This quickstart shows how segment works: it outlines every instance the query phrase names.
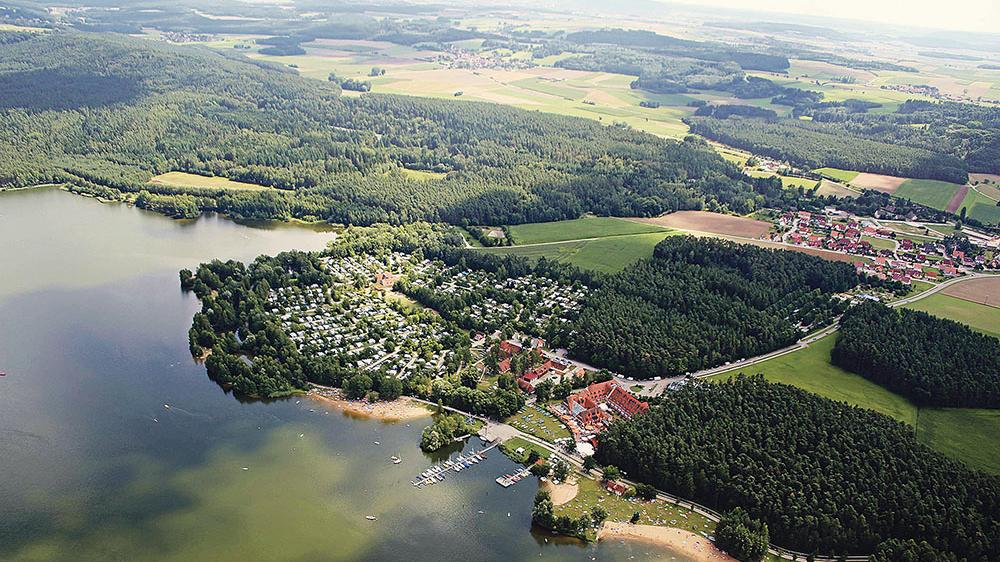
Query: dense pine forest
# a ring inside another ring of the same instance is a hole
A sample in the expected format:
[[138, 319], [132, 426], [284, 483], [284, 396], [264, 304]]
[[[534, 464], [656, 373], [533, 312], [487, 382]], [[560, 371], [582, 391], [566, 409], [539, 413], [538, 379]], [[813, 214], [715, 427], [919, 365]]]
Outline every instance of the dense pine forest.
[[633, 478], [724, 511], [739, 505], [752, 517], [764, 521], [774, 542], [800, 551], [842, 554], [870, 554], [878, 549], [880, 560], [903, 560], [892, 553], [928, 551], [913, 541], [925, 541], [934, 549], [971, 561], [988, 562], [1000, 549], [1000, 478], [970, 470], [917, 442], [910, 427], [880, 414], [822, 398], [790, 386], [770, 383], [759, 376], [683, 389], [646, 415], [618, 422], [601, 435], [596, 457], [601, 463], [622, 468]]
[[837, 342], [832, 352], [832, 361], [843, 368], [858, 373], [922, 406], [999, 408], [1000, 404], [1000, 339], [977, 333], [961, 323], [934, 317], [924, 312], [890, 308], [876, 303], [867, 303], [849, 310], [843, 317]]
[[848, 305], [832, 297], [833, 293], [845, 291], [865, 281], [849, 264], [833, 262], [802, 253], [767, 249], [723, 240], [682, 236], [666, 238], [655, 247], [654, 256], [606, 279], [600, 289], [592, 293], [582, 311], [568, 347], [576, 354], [599, 366], [641, 378], [681, 374], [764, 353], [789, 345], [800, 337], [804, 327], [825, 325]]
[[[38, 34], [0, 32], [0, 83], [7, 84], [0, 116], [6, 134], [0, 142], [0, 187], [18, 187], [49, 182], [69, 182], [79, 191], [111, 199], [133, 198], [145, 189], [144, 206], [182, 217], [213, 209], [239, 217], [276, 219], [303, 218], [354, 224], [424, 220], [482, 224], [514, 223], [574, 218], [585, 212], [618, 215], [652, 215], [674, 209], [708, 208], [746, 212], [784, 196], [779, 182], [747, 179], [700, 140], [672, 141], [591, 121], [488, 104], [378, 95], [342, 98], [337, 86], [297, 77], [280, 68], [196, 48], [172, 47], [132, 38], [61, 31]], [[271, 188], [264, 190], [183, 189], [147, 184], [151, 176], [171, 170], [218, 176]], [[404, 168], [440, 172], [439, 179], [412, 179], [402, 172]]]

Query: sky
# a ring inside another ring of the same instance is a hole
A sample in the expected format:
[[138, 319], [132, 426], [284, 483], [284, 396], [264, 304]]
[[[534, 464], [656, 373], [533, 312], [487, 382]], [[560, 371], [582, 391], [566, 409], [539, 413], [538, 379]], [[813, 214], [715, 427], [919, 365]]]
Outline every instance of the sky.
[[679, 0], [684, 2], [760, 11], [780, 12], [813, 16], [858, 19], [881, 23], [975, 32], [1000, 32], [1000, 0], [703, 0]]

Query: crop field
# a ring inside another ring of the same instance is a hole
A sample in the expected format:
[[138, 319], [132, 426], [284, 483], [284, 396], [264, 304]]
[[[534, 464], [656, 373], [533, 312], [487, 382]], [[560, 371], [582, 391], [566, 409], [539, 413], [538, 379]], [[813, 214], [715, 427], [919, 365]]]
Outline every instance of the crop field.
[[827, 196], [831, 196], [843, 198], [852, 198], [858, 196], [859, 192], [852, 189], [840, 183], [826, 179], [823, 179], [817, 192], [820, 195]]
[[757, 364], [738, 368], [713, 376], [710, 380], [723, 381], [741, 372], [748, 374], [762, 373], [769, 381], [792, 385], [825, 397], [879, 412], [914, 426], [917, 420], [917, 407], [904, 398], [858, 375], [839, 368], [830, 362], [830, 354], [838, 335], [834, 333], [814, 343], [807, 348], [767, 360]]
[[744, 173], [752, 177], [779, 177], [782, 183], [783, 189], [796, 189], [800, 187], [811, 189], [816, 186], [817, 181], [805, 178], [780, 175], [774, 173], [752, 170]]
[[824, 167], [813, 170], [816, 173], [844, 183], [851, 183], [859, 174], [858, 172], [847, 170], [843, 170], [835, 168]]
[[965, 300], [998, 308], [1000, 308], [1000, 276], [994, 277], [970, 279], [950, 286], [942, 290], [942, 293]]
[[893, 193], [898, 197], [909, 199], [917, 203], [941, 210], [946, 210], [949, 203], [961, 186], [944, 181], [920, 179], [906, 179]]
[[975, 330], [985, 334], [1000, 337], [1000, 308], [981, 304], [946, 294], [938, 293], [905, 306], [915, 310], [921, 310], [933, 315], [963, 323]]
[[982, 185], [969, 188], [959, 206], [956, 206], [956, 212], [962, 207], [967, 208], [967, 216], [988, 224], [995, 224], [1000, 223], [1000, 207], [997, 206], [997, 201], [1000, 200], [1000, 189], [993, 185]]
[[665, 228], [654, 225], [641, 224], [627, 220], [611, 217], [586, 217], [574, 220], [514, 225], [509, 227], [514, 243], [519, 245], [545, 243], [591, 238], [660, 232], [664, 232]]
[[764, 221], [704, 211], [679, 211], [654, 218], [641, 218], [631, 219], [639, 222], [683, 230], [752, 238], [759, 238], [768, 232], [772, 225]]
[[856, 187], [866, 189], [871, 189], [887, 193], [894, 194], [907, 180], [903, 178], [887, 175], [862, 172], [857, 174], [850, 184]]
[[928, 408], [920, 410], [918, 415], [917, 434], [918, 440], [935, 449], [960, 460], [974, 468], [995, 474], [1000, 474], [1000, 410], [986, 409]]
[[210, 177], [182, 172], [169, 172], [151, 178], [149, 183], [158, 185], [211, 190], [225, 189], [230, 190], [251, 190], [260, 191], [273, 189], [265, 186], [230, 180], [222, 177]]

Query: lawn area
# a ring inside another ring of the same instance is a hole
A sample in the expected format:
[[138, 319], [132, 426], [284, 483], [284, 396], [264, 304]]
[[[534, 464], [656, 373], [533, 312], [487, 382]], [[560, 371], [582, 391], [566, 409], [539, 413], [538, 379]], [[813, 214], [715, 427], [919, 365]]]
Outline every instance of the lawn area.
[[273, 189], [265, 186], [235, 181], [222, 177], [210, 177], [182, 172], [170, 172], [152, 177], [148, 183], [167, 186], [213, 190], [223, 189], [238, 190], [251, 190], [260, 191]]
[[579, 477], [578, 482], [579, 489], [576, 497], [565, 504], [556, 507], [555, 515], [568, 515], [575, 518], [591, 511], [593, 507], [600, 505], [608, 512], [608, 521], [627, 522], [637, 510], [642, 515], [639, 524], [666, 526], [688, 530], [697, 533], [703, 531], [709, 534], [714, 534], [715, 523], [700, 515], [678, 505], [660, 500], [644, 501], [634, 498], [624, 498], [608, 492], [595, 480], [588, 477]]
[[949, 319], [966, 324], [972, 329], [985, 334], [1000, 337], [1000, 308], [984, 305], [943, 294], [939, 292], [928, 297], [907, 305], [907, 308], [924, 311], [939, 317]]
[[954, 458], [958, 458], [974, 468], [995, 474], [1000, 474], [1000, 410], [990, 409], [972, 409], [934, 408], [932, 409], [921, 409], [919, 413], [917, 434], [918, 440]]
[[615, 273], [638, 261], [652, 256], [655, 245], [667, 236], [681, 234], [680, 232], [661, 229], [660, 231], [646, 234], [615, 236], [584, 241], [559, 242], [529, 246], [519, 246], [488, 248], [481, 250], [492, 253], [516, 255], [536, 259], [543, 256], [547, 259], [568, 263], [584, 269], [608, 273]]
[[510, 226], [511, 235], [514, 243], [520, 245], [556, 242], [590, 238], [627, 235], [657, 232], [666, 232], [664, 228], [653, 225], [639, 223], [611, 217], [586, 217], [573, 220], [526, 224]]
[[[551, 453], [546, 449], [519, 437], [515, 437], [503, 442], [500, 446], [501, 451], [515, 462], [523, 464], [527, 462], [528, 455], [532, 450], [537, 451], [541, 459], [548, 459]], [[521, 453], [517, 453], [517, 449], [524, 449]]]
[[929, 282], [914, 280], [911, 285], [910, 291], [902, 298], [906, 298], [914, 296], [919, 294], [935, 286], [935, 284]]
[[960, 186], [956, 184], [937, 180], [915, 179], [906, 179], [895, 192], [895, 196], [909, 199], [917, 203], [941, 210], [946, 210], [948, 204]]
[[845, 183], [849, 183], [856, 178], [859, 172], [826, 167], [813, 170], [813, 172], [837, 181]]
[[549, 442], [559, 439], [571, 437], [571, 433], [556, 416], [534, 404], [529, 404], [504, 422], [522, 431]]
[[874, 248], [879, 249], [887, 249], [891, 250], [895, 249], [896, 245], [894, 241], [888, 239], [869, 236], [862, 236], [862, 240], [868, 241]]
[[917, 419], [917, 407], [904, 398], [858, 375], [839, 368], [830, 362], [830, 354], [838, 334], [834, 333], [814, 343], [810, 347], [767, 360], [754, 365], [738, 368], [713, 376], [710, 380], [722, 381], [741, 372], [748, 374], [762, 373], [770, 381], [789, 384], [828, 398], [879, 412], [914, 426]]

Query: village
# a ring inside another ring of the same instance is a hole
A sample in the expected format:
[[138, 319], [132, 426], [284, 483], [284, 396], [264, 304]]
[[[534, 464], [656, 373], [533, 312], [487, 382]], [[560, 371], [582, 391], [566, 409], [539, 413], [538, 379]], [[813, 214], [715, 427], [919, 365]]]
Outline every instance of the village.
[[902, 224], [921, 233], [902, 233], [898, 225], [868, 218], [862, 218], [828, 207], [823, 213], [786, 211], [776, 221], [776, 229], [770, 234], [770, 240], [787, 244], [837, 252], [862, 258], [853, 262], [858, 271], [882, 279], [891, 279], [908, 286], [916, 280], [935, 281], [958, 276], [977, 269], [994, 268], [1000, 265], [1000, 259], [995, 255], [989, 259], [974, 237], [970, 237], [969, 249], [948, 248], [940, 234], [926, 227]]

